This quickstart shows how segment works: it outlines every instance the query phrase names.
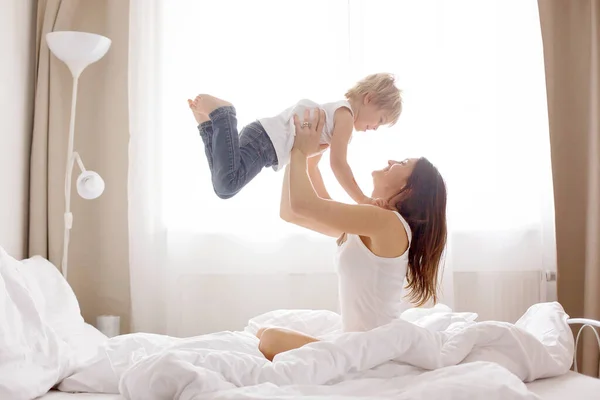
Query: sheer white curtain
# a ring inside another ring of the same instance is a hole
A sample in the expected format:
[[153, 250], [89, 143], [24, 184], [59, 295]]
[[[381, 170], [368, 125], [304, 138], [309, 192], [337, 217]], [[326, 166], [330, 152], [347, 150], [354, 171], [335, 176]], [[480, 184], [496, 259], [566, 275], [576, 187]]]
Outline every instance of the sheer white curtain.
[[[356, 80], [372, 72], [393, 72], [404, 92], [405, 108], [399, 123], [393, 128], [354, 135], [349, 157], [359, 183], [366, 191], [371, 187], [370, 172], [388, 160], [424, 155], [437, 165], [448, 183], [449, 247], [445, 270], [443, 302], [453, 305], [452, 271], [467, 270], [517, 271], [554, 269], [553, 213], [542, 45], [536, 1], [429, 0], [425, 1], [392, 0], [214, 1], [183, 0], [172, 3], [131, 1], [131, 104], [132, 126], [130, 188], [131, 279], [135, 330], [156, 330], [178, 335], [241, 327], [248, 317], [266, 310], [289, 307], [336, 308], [336, 282], [333, 269], [334, 241], [278, 220], [282, 174], [265, 170], [235, 198], [225, 201], [214, 196], [201, 140], [185, 99], [208, 92], [235, 104], [240, 125], [278, 112], [302, 98], [324, 101], [338, 100]], [[329, 191], [335, 199], [350, 201], [334, 179], [325, 156], [321, 168]]]
[[162, 97], [162, 46], [158, 45], [162, 36], [161, 23], [162, 0], [130, 0], [129, 69], [129, 105], [130, 127], [128, 193], [130, 280], [132, 313], [131, 324], [132, 331], [167, 333], [165, 299], [167, 287], [164, 283], [168, 272], [164, 261], [167, 229], [162, 216], [162, 191], [163, 181], [162, 144], [163, 140], [161, 122], [163, 116], [158, 99]]

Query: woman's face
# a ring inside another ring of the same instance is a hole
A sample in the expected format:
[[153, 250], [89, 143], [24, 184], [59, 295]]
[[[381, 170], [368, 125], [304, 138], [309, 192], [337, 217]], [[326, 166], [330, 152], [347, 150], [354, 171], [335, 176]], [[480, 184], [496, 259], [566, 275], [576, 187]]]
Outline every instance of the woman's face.
[[392, 160], [388, 161], [388, 165], [384, 168], [380, 170], [373, 171], [372, 175], [374, 187], [374, 196], [381, 197], [394, 196], [403, 187], [405, 186], [414, 169], [415, 165], [419, 159], [415, 158], [411, 158], [400, 161], [396, 161]]

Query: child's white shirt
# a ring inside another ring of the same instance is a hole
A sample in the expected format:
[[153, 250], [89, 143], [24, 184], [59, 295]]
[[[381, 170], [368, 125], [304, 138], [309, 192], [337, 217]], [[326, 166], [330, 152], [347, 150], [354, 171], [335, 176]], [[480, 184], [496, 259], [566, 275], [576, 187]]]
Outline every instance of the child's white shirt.
[[318, 108], [324, 111], [326, 116], [326, 120], [321, 137], [320, 144], [330, 144], [332, 138], [335, 112], [342, 107], [347, 107], [352, 112], [350, 104], [347, 100], [343, 100], [335, 102], [320, 104], [307, 99], [303, 99], [293, 106], [288, 108], [274, 117], [262, 118], [258, 120], [266, 131], [275, 149], [278, 161], [278, 165], [274, 168], [276, 171], [284, 168], [290, 161], [291, 151], [294, 143], [295, 129], [293, 119], [295, 113], [302, 119], [305, 109], [310, 108]]

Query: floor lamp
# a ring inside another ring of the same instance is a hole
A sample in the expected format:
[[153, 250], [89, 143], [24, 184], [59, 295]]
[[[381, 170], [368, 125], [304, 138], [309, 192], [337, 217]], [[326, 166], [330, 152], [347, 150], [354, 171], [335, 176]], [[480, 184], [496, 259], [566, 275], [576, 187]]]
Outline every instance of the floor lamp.
[[70, 209], [72, 170], [76, 161], [81, 171], [77, 181], [77, 191], [83, 199], [94, 199], [100, 196], [104, 190], [105, 184], [100, 175], [95, 172], [86, 170], [78, 153], [74, 151], [74, 137], [78, 79], [81, 74], [86, 67], [102, 58], [108, 50], [111, 44], [111, 40], [103, 36], [84, 32], [62, 31], [47, 33], [46, 40], [49, 48], [54, 55], [68, 66], [73, 78], [72, 97], [65, 179], [65, 204], [63, 254], [61, 268], [63, 276], [67, 279], [68, 265], [68, 253], [70, 234], [73, 222], [73, 217]]

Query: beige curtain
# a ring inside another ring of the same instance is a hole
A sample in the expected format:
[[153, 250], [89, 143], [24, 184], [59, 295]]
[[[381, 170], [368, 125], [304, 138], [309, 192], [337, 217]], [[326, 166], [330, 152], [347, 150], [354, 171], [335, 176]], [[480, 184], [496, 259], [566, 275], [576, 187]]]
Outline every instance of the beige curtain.
[[[572, 317], [586, 317], [600, 320], [600, 0], [538, 0], [545, 56], [552, 162], [555, 197], [558, 270], [558, 299]], [[599, 376], [599, 365], [598, 346], [592, 332], [587, 332], [579, 353], [581, 358], [580, 371], [593, 376]]]
[[[105, 192], [100, 198], [92, 201], [83, 200], [73, 190], [72, 207], [74, 222], [71, 237], [68, 279], [80, 302], [84, 319], [94, 323], [96, 315], [105, 314], [121, 315], [123, 328], [129, 327], [130, 302], [129, 294], [127, 212], [128, 119], [127, 84], [129, 2], [122, 0], [40, 0], [38, 4], [37, 25], [34, 124], [31, 159], [29, 242], [29, 254], [47, 256], [56, 266], [60, 265], [62, 254], [64, 200], [64, 179], [72, 87], [72, 78], [67, 66], [50, 54], [44, 38], [48, 32], [62, 30], [77, 30], [105, 35], [112, 40], [112, 46], [105, 57], [85, 70], [79, 80], [75, 144], [75, 148], [80, 154], [86, 167], [99, 173], [106, 182]], [[76, 168], [73, 179], [79, 175]]]

